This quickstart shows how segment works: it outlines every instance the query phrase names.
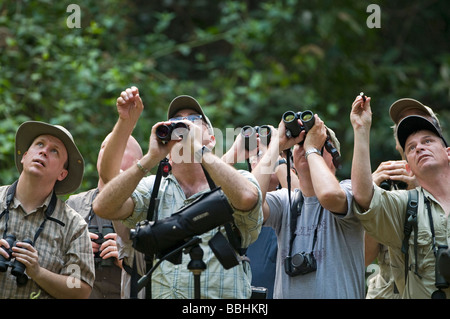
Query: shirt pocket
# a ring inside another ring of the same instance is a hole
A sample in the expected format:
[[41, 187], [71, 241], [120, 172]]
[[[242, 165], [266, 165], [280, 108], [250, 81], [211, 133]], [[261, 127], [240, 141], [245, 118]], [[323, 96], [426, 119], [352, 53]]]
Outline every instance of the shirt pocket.
[[[419, 275], [426, 279], [434, 281], [435, 269], [435, 256], [433, 250], [432, 243], [432, 239], [431, 232], [426, 229], [419, 229], [417, 236], [417, 259], [418, 269]], [[410, 270], [415, 272], [416, 266], [416, 260], [414, 242], [415, 235], [413, 231], [409, 239], [409, 255]]]

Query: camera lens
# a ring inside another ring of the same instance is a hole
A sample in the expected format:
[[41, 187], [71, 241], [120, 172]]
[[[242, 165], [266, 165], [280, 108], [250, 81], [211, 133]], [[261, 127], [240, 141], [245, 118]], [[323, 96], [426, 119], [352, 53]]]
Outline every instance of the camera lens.
[[293, 267], [300, 267], [304, 262], [304, 256], [301, 254], [299, 253], [292, 256], [291, 262]]

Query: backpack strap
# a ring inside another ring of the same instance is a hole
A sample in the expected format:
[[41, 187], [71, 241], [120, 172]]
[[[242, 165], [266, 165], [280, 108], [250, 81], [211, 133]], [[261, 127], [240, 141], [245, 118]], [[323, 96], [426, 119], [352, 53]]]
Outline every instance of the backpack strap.
[[418, 272], [417, 251], [417, 246], [418, 224], [417, 220], [418, 200], [418, 191], [415, 189], [408, 191], [408, 201], [406, 211], [404, 226], [404, 236], [401, 250], [405, 257], [405, 285], [409, 270], [409, 241], [411, 233], [414, 229], [414, 243], [415, 265], [415, 274], [421, 277]]

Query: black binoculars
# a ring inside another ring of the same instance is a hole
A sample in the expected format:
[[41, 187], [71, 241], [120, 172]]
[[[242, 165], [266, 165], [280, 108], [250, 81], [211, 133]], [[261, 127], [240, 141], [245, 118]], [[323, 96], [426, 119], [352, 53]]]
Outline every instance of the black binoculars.
[[257, 144], [256, 137], [256, 133], [258, 133], [262, 143], [267, 146], [270, 142], [271, 136], [271, 130], [269, 126], [268, 125], [256, 126], [254, 127], [247, 125], [241, 128], [241, 134], [244, 138], [245, 148], [248, 152], [256, 148]]
[[[283, 114], [282, 119], [285, 125], [286, 129], [286, 136], [290, 138], [299, 136], [304, 129], [306, 133], [314, 126], [315, 122], [314, 114], [311, 110], [307, 110], [303, 112], [298, 112], [288, 111]], [[298, 122], [299, 118], [304, 125], [299, 124]]]
[[159, 125], [156, 129], [156, 135], [161, 141], [166, 142], [170, 141], [172, 136], [172, 133], [175, 131], [176, 136], [183, 138], [183, 131], [180, 130], [176, 131], [178, 129], [184, 129], [188, 130], [189, 129], [187, 125], [185, 123], [181, 122], [172, 122], [169, 124], [163, 124]]
[[407, 189], [408, 185], [405, 182], [401, 181], [395, 181], [388, 179], [383, 181], [382, 181], [379, 186], [384, 189], [388, 191], [395, 189], [397, 190], [400, 189]]
[[[26, 284], [28, 280], [28, 276], [24, 273], [26, 268], [24, 264], [16, 260], [11, 261], [13, 252], [12, 249], [17, 243], [15, 235], [8, 234], [5, 239], [8, 243], [10, 247], [9, 249], [3, 248], [8, 254], [8, 258], [3, 257], [5, 256], [0, 256], [0, 272], [6, 272], [9, 266], [11, 266], [11, 274], [15, 276], [17, 281], [17, 285], [22, 286]], [[33, 243], [31, 239], [26, 239], [22, 241], [29, 244]]]
[[[100, 233], [98, 226], [96, 226], [92, 225], [88, 227], [89, 231], [90, 232], [95, 234], [99, 237], [96, 240], [92, 239], [92, 241], [100, 245], [102, 245], [106, 240], [108, 240], [103, 237], [110, 233], [114, 233], [115, 231], [111, 224], [110, 225], [106, 224], [102, 226], [102, 230]], [[113, 266], [113, 258], [111, 258], [103, 259], [100, 255], [101, 251], [100, 250], [94, 254], [94, 258], [95, 266], [108, 267]]]

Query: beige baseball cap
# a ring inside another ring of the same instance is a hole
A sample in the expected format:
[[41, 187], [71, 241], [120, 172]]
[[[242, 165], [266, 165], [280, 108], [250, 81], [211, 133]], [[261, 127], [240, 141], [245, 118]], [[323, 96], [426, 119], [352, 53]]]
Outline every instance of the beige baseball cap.
[[168, 110], [167, 118], [169, 119], [174, 117], [177, 112], [182, 109], [190, 109], [194, 110], [200, 114], [208, 126], [211, 135], [213, 131], [213, 127], [209, 119], [205, 114], [201, 106], [197, 100], [191, 96], [187, 95], [180, 95], [173, 99], [170, 104]]
[[[389, 109], [389, 113], [391, 118], [395, 124], [398, 124], [402, 118], [401, 119], [401, 114], [406, 110], [412, 109], [416, 109], [421, 111], [425, 114], [435, 119], [440, 128], [439, 120], [438, 120], [436, 115], [431, 108], [414, 99], [410, 98], [403, 98], [394, 102]], [[415, 114], [418, 115], [423, 115], [421, 114]]]

